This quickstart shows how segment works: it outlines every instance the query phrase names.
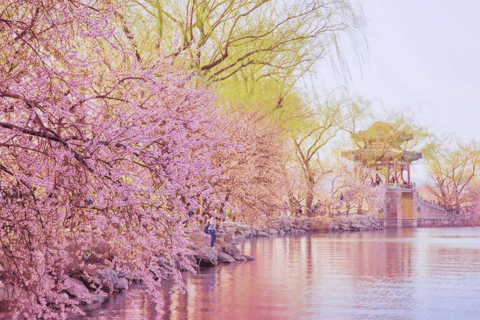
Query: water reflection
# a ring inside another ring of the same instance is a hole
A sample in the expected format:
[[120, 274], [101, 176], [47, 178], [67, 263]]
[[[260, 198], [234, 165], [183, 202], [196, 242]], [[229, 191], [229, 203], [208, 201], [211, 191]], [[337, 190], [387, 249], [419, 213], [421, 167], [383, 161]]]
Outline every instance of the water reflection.
[[129, 305], [124, 295], [116, 295], [99, 309], [89, 310], [87, 319], [319, 319], [480, 319], [480, 229], [473, 228], [445, 229], [405, 229], [363, 233], [330, 234], [255, 240], [241, 244], [241, 250], [245, 253], [256, 257], [256, 261], [223, 266], [203, 270], [197, 275], [185, 274], [188, 292], [182, 295], [171, 282], [164, 283], [162, 291], [163, 314], [157, 313], [144, 290], [140, 288], [132, 289], [133, 303]]

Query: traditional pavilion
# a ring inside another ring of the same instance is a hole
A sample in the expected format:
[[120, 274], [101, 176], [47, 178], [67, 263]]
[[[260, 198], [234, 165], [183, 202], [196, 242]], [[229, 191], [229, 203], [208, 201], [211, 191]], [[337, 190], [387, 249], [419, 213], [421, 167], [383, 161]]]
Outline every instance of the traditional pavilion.
[[[382, 122], [375, 122], [369, 129], [350, 135], [360, 149], [348, 151], [342, 153], [343, 156], [352, 160], [359, 162], [363, 165], [375, 170], [384, 176], [383, 183], [402, 186], [408, 188], [412, 187], [410, 176], [410, 164], [414, 161], [418, 160], [422, 158], [422, 153], [401, 150], [401, 146], [406, 142], [413, 139], [413, 134], [408, 134], [404, 131], [395, 130], [390, 124]], [[381, 178], [377, 175], [377, 184], [381, 182]], [[406, 171], [407, 177], [403, 176]]]

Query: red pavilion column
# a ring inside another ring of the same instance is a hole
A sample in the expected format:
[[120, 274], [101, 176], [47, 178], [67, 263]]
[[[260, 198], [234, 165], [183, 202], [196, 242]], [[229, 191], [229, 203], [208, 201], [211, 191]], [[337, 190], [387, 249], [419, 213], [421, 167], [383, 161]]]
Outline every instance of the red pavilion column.
[[394, 182], [397, 186], [398, 185], [398, 181], [397, 168], [397, 164], [398, 163], [394, 162]]
[[409, 188], [411, 188], [411, 184], [410, 171], [410, 163], [408, 163], [407, 166], [407, 174], [408, 184]]
[[386, 182], [385, 184], [388, 185], [390, 182], [390, 164], [388, 161], [387, 165], [387, 169]]

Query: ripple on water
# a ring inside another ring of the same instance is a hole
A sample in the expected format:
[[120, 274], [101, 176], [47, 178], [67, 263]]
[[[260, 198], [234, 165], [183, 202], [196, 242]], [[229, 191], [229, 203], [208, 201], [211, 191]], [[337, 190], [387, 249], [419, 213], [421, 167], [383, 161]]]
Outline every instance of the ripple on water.
[[124, 294], [114, 296], [99, 309], [88, 311], [88, 316], [75, 319], [229, 319], [380, 319], [384, 320], [405, 319], [419, 320], [428, 319], [480, 319], [480, 228], [447, 228], [443, 229], [407, 229], [360, 233], [320, 234], [293, 237], [256, 239], [241, 245], [243, 253], [256, 256], [256, 261], [221, 266], [203, 270], [197, 275], [185, 274], [188, 290], [187, 294], [182, 294], [169, 282], [165, 282], [162, 290], [163, 314], [157, 313], [143, 288], [132, 289], [133, 303], [129, 305]]

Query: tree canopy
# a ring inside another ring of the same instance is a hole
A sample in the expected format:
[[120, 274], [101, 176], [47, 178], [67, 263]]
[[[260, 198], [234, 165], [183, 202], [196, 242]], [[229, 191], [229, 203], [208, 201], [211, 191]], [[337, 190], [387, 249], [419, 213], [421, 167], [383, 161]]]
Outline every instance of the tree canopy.
[[341, 69], [345, 69], [346, 65], [343, 55], [342, 38], [348, 38], [352, 47], [361, 47], [363, 43], [364, 17], [360, 6], [351, 4], [348, 0], [325, 1], [321, 0], [304, 1], [300, 0], [287, 1], [283, 0], [241, 0], [237, 1], [223, 0], [131, 0], [129, 10], [137, 35], [137, 41], [142, 43], [148, 51], [160, 41], [166, 41], [172, 48], [172, 54], [176, 56], [186, 56], [191, 62], [191, 67], [197, 69], [207, 82], [220, 83], [234, 81], [238, 89], [251, 93], [265, 80], [277, 82], [275, 107], [280, 108], [285, 97], [292, 89], [294, 84], [317, 62], [326, 58], [330, 62], [337, 61], [337, 66]]

